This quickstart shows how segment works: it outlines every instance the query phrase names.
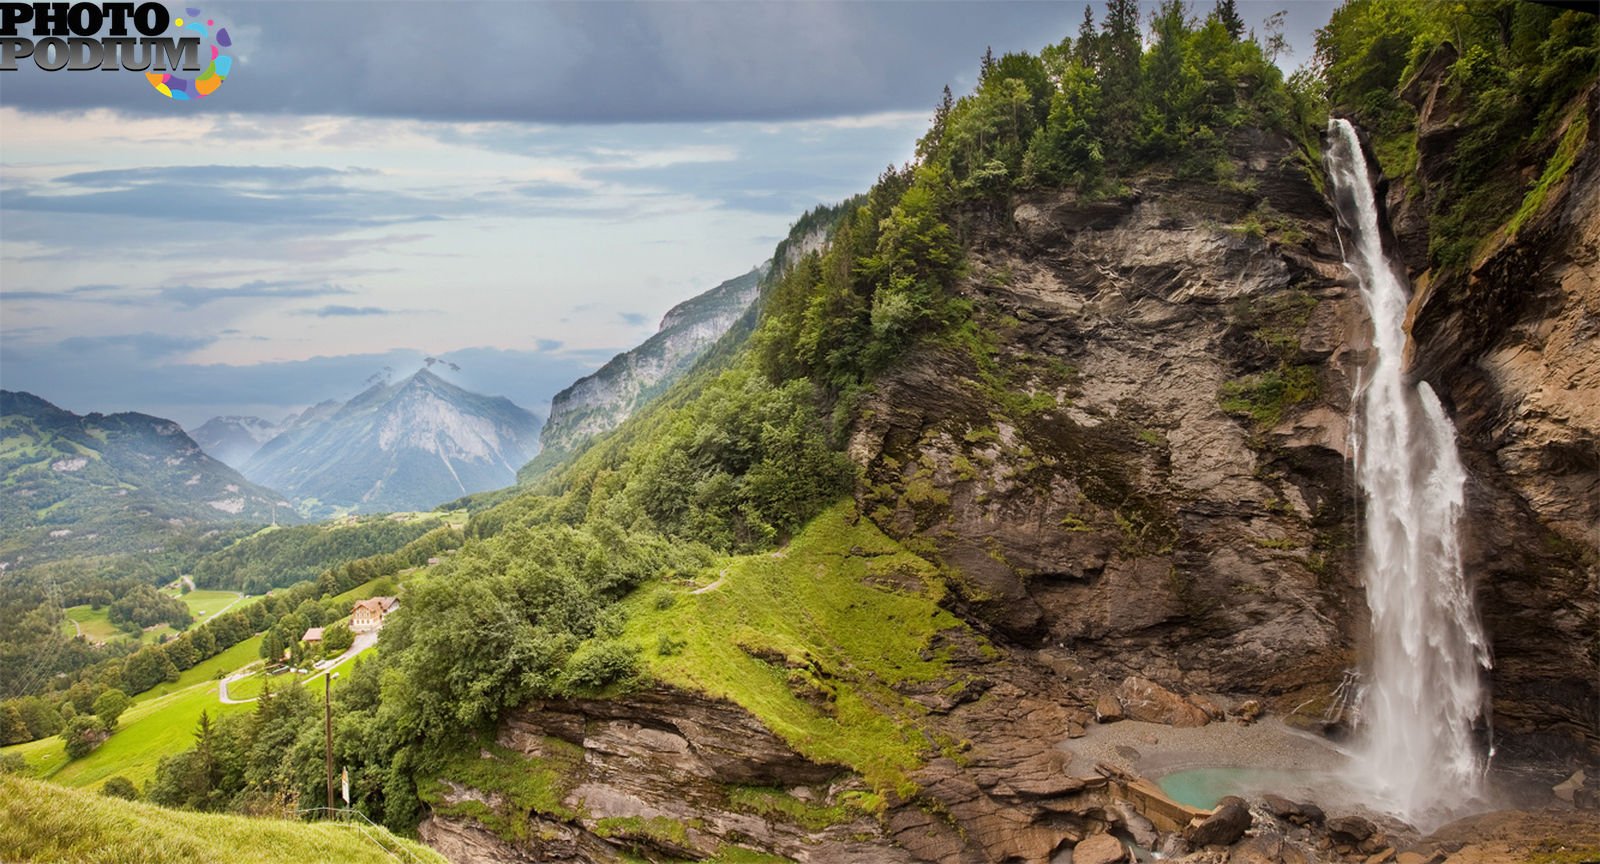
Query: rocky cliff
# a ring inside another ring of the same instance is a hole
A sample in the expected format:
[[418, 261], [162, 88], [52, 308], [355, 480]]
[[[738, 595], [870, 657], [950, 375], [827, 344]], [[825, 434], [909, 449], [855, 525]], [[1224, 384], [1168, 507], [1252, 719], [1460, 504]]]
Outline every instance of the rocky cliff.
[[1570, 166], [1516, 227], [1509, 223], [1481, 242], [1467, 266], [1435, 273], [1416, 238], [1427, 234], [1425, 197], [1447, 171], [1457, 139], [1443, 76], [1448, 55], [1424, 68], [1406, 94], [1419, 110], [1419, 183], [1390, 190], [1395, 226], [1418, 289], [1411, 308], [1416, 373], [1430, 380], [1454, 413], [1463, 455], [1472, 478], [1465, 564], [1479, 585], [1480, 607], [1492, 639], [1496, 733], [1543, 751], [1600, 753], [1600, 383], [1600, 122], [1600, 92], [1592, 87], [1568, 108], [1541, 158], [1562, 145], [1571, 148]]
[[670, 386], [748, 310], [759, 293], [759, 282], [766, 269], [765, 265], [723, 283], [670, 309], [664, 316], [656, 333], [638, 346], [615, 356], [592, 375], [581, 378], [553, 397], [550, 415], [539, 436], [543, 447], [554, 452], [570, 452], [594, 436], [613, 429], [641, 405]]

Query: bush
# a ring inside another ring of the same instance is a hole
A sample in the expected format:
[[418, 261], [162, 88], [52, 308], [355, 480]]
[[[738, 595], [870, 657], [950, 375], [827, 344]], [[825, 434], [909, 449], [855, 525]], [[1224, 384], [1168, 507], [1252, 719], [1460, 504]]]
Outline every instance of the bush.
[[335, 656], [350, 648], [353, 643], [354, 636], [347, 622], [341, 621], [325, 627], [323, 635], [323, 651], [330, 656]]
[[101, 788], [101, 793], [106, 796], [129, 800], [138, 800], [140, 796], [137, 788], [132, 781], [121, 775], [117, 775], [108, 779]]
[[638, 674], [636, 653], [634, 649], [621, 643], [609, 640], [588, 643], [575, 652], [566, 664], [565, 677], [566, 685], [573, 690], [592, 691], [632, 679]]
[[18, 774], [26, 772], [28, 767], [26, 761], [20, 754], [12, 753], [0, 753], [0, 774]]

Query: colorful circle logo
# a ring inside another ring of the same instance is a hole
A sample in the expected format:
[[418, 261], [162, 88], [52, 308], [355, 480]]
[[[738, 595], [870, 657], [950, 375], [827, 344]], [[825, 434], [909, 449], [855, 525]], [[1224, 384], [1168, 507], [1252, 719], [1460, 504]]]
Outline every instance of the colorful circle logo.
[[210, 60], [200, 74], [192, 80], [169, 73], [146, 73], [147, 79], [158, 92], [170, 99], [184, 101], [200, 99], [210, 95], [219, 88], [231, 70], [232, 58], [220, 51], [233, 47], [233, 42], [226, 28], [217, 26], [214, 20], [201, 18], [201, 10], [197, 8], [185, 8], [185, 17], [174, 18], [172, 22], [181, 35], [190, 35], [182, 31], [194, 31], [203, 39], [202, 50], [209, 49]]

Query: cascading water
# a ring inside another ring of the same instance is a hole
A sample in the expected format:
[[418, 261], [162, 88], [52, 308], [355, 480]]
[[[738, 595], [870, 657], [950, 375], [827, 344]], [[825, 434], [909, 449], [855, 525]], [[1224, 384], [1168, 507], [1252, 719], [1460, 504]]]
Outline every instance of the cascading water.
[[1433, 390], [1424, 382], [1409, 383], [1404, 368], [1407, 286], [1383, 250], [1374, 191], [1356, 132], [1347, 120], [1330, 120], [1327, 165], [1354, 248], [1345, 250], [1346, 263], [1359, 279], [1362, 297], [1372, 322], [1374, 354], [1358, 387], [1355, 461], [1366, 505], [1364, 579], [1371, 620], [1372, 649], [1367, 682], [1358, 701], [1362, 742], [1354, 758], [1357, 785], [1372, 794], [1375, 804], [1427, 830], [1481, 800], [1485, 764], [1475, 741], [1474, 727], [1485, 709], [1482, 671], [1490, 666], [1485, 640], [1462, 569], [1457, 530], [1463, 506], [1466, 475], [1457, 454], [1454, 430]]

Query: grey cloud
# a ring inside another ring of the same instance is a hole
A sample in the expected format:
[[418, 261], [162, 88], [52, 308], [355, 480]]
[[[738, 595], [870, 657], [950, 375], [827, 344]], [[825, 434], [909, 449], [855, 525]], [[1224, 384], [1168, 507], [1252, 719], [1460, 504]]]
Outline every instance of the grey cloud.
[[317, 180], [379, 173], [368, 169], [338, 169], [322, 167], [280, 166], [199, 165], [195, 166], [169, 166], [111, 169], [71, 173], [57, 178], [57, 182], [91, 188], [115, 188], [179, 183], [211, 186], [220, 185], [298, 186]]
[[59, 343], [61, 349], [74, 354], [104, 354], [109, 351], [118, 353], [129, 352], [141, 360], [157, 360], [200, 349], [216, 341], [216, 337], [192, 336], [145, 332], [141, 333], [91, 337], [81, 336], [71, 337]]
[[321, 317], [355, 317], [382, 316], [402, 314], [407, 310], [393, 310], [380, 307], [370, 306], [328, 305], [315, 309], [299, 310], [293, 314], [299, 315]]
[[630, 326], [641, 326], [649, 323], [651, 318], [645, 314], [630, 312], [622, 312], [618, 314], [619, 319]]
[[230, 288], [204, 287], [189, 285], [174, 286], [161, 289], [156, 293], [159, 298], [190, 309], [220, 301], [242, 299], [300, 299], [353, 294], [350, 289], [332, 285], [294, 282], [258, 280]]
[[[951, 2], [912, 7], [902, 4], [730, 3], [408, 3], [381, 11], [359, 2], [233, 4], [226, 10], [239, 52], [233, 73], [219, 91], [197, 105], [177, 105], [178, 110], [357, 114], [435, 119], [591, 123], [805, 118], [932, 106], [942, 84], [973, 73], [986, 43], [1000, 50], [1039, 47], [1075, 30], [1081, 5], [1023, 2]], [[26, 63], [6, 81], [8, 103], [47, 111], [103, 107], [150, 114], [174, 111], [136, 73], [96, 75], [43, 73]]]

